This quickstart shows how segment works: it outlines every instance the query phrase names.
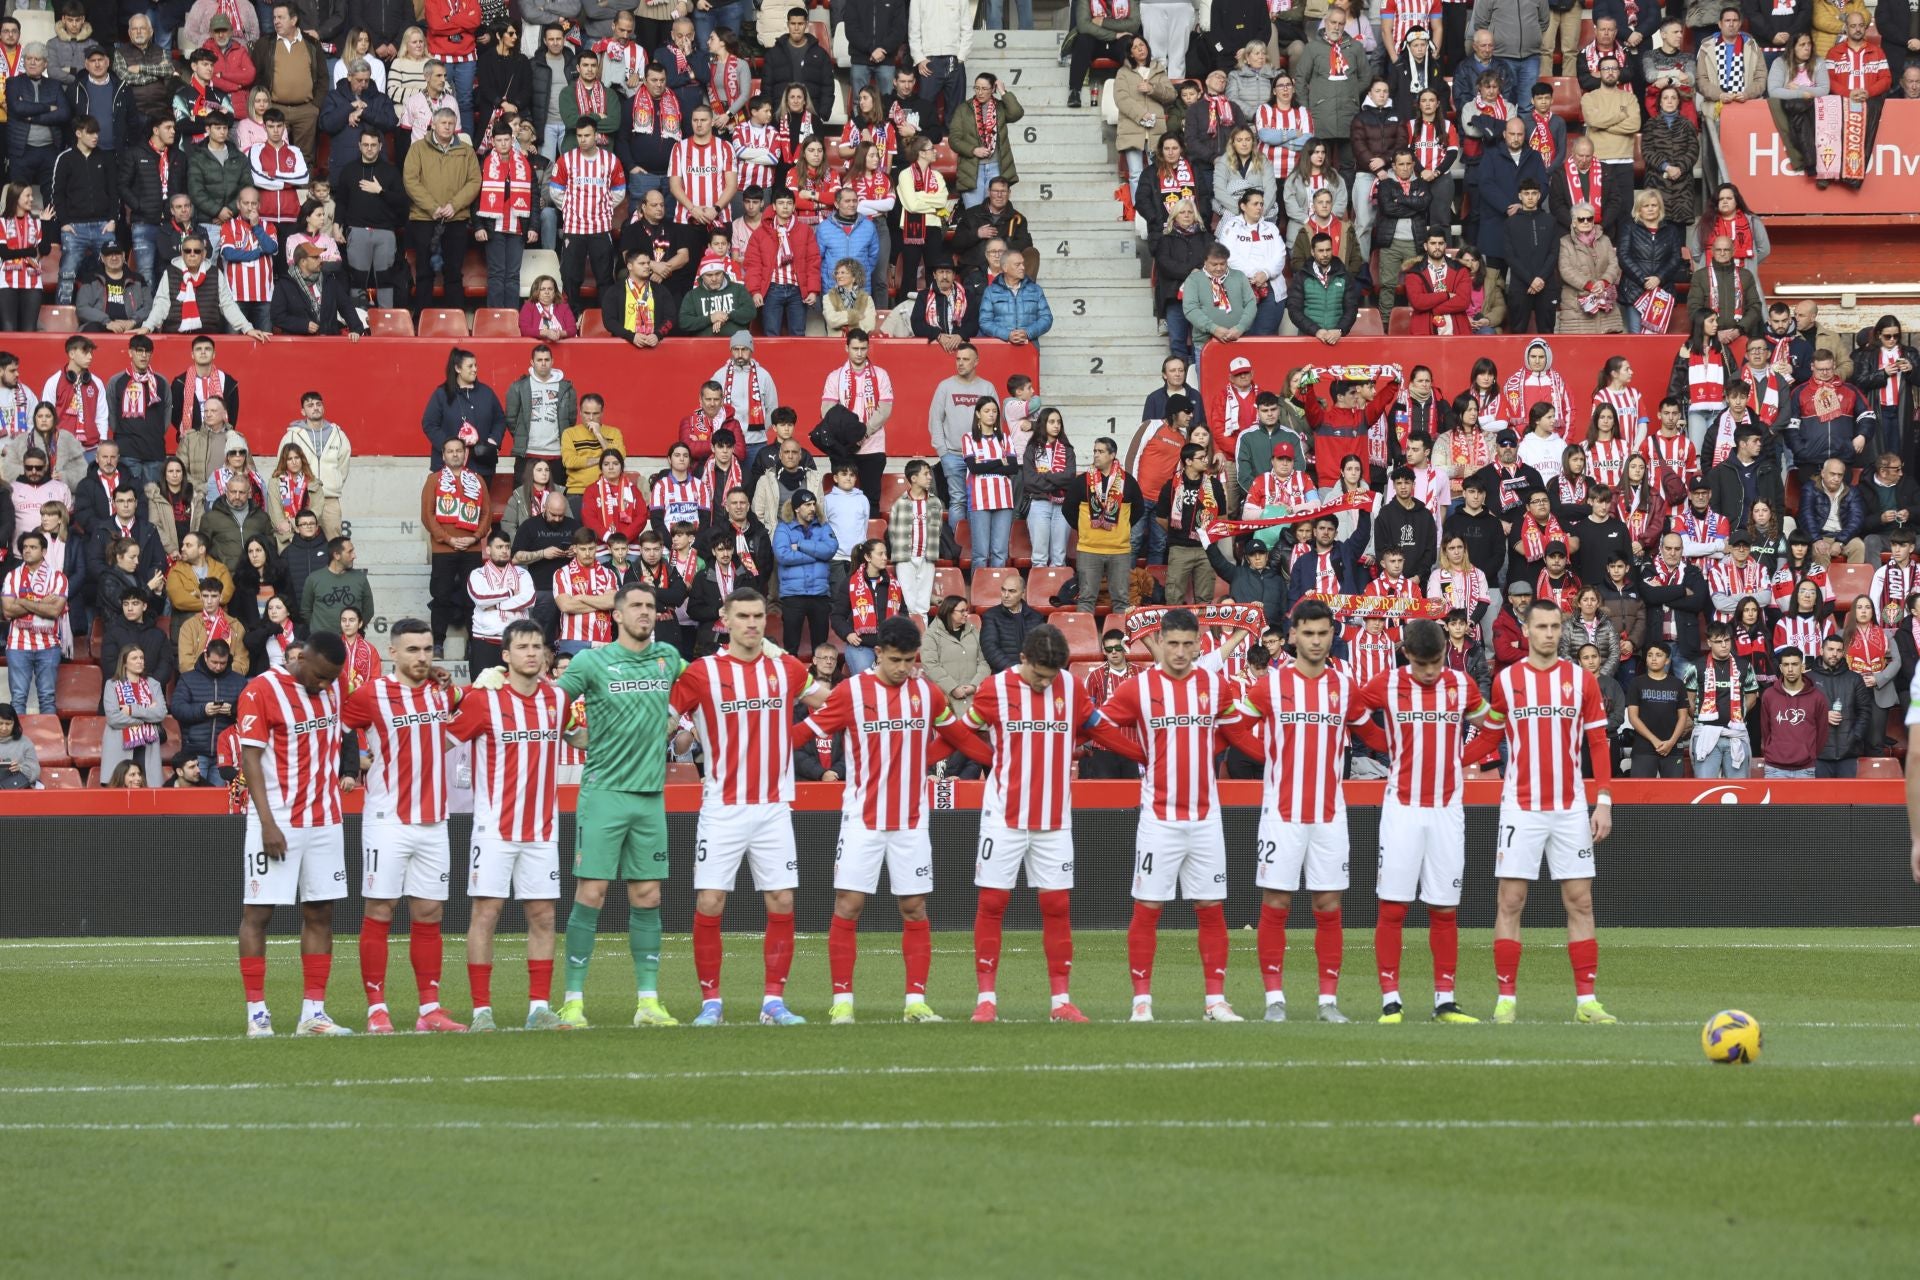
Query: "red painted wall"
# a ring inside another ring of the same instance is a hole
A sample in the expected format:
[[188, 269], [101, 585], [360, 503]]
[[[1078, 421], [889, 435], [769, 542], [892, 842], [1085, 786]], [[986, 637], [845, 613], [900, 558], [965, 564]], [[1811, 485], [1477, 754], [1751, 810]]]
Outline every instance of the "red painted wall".
[[[262, 345], [237, 337], [219, 337], [219, 365], [242, 382], [242, 428], [257, 455], [277, 444], [286, 424], [299, 416], [299, 397], [310, 388], [324, 394], [329, 417], [347, 428], [358, 455], [423, 456], [428, 449], [419, 422], [430, 394], [444, 379], [446, 354], [454, 343], [435, 339], [369, 338], [353, 344], [343, 339], [279, 338]], [[658, 456], [676, 438], [679, 421], [698, 406], [698, 386], [728, 359], [727, 343], [716, 339], [671, 339], [652, 350], [639, 350], [616, 340], [566, 341], [556, 349], [556, 362], [582, 395], [597, 391], [607, 399], [606, 421], [623, 429], [633, 453]], [[889, 455], [899, 460], [928, 453], [926, 408], [936, 384], [953, 373], [952, 359], [923, 341], [879, 339], [873, 344], [873, 360], [892, 377], [896, 407], [887, 429]], [[822, 338], [756, 338], [755, 355], [773, 374], [780, 400], [798, 410], [803, 435], [817, 422], [821, 390], [829, 371], [845, 362], [841, 343]], [[467, 339], [458, 344], [476, 353], [482, 376], [505, 401], [508, 385], [525, 372], [532, 342], [520, 339]], [[22, 383], [38, 390], [64, 363], [64, 334], [6, 334], [0, 344], [20, 358]], [[1037, 349], [982, 340], [980, 374], [1002, 387], [1014, 373], [1040, 374]], [[171, 378], [190, 366], [189, 338], [156, 337], [155, 366]], [[99, 346], [93, 368], [106, 381], [126, 367], [124, 338], [92, 334]]]

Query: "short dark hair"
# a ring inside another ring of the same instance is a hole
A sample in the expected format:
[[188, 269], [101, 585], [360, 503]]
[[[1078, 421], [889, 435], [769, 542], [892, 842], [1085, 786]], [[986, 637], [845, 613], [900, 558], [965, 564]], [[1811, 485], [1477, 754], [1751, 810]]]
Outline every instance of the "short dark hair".
[[344, 535], [339, 535], [328, 540], [326, 544], [328, 555], [330, 559], [338, 557], [350, 543], [351, 539]]
[[344, 664], [347, 656], [344, 641], [340, 635], [327, 631], [316, 631], [307, 638], [306, 644], [309, 651], [321, 659], [336, 666]]
[[393, 622], [389, 628], [389, 636], [396, 639], [413, 634], [431, 634], [431, 627], [428, 622], [416, 617], [404, 617]]
[[1042, 624], [1028, 633], [1022, 644], [1020, 655], [1023, 661], [1058, 670], [1067, 666], [1070, 659], [1070, 649], [1064, 634], [1057, 628], [1049, 624]]
[[1417, 619], [1408, 622], [1402, 630], [1402, 648], [1408, 658], [1421, 661], [1435, 661], [1444, 654], [1445, 636], [1441, 627], [1431, 620]]
[[1331, 608], [1323, 601], [1307, 599], [1299, 602], [1292, 611], [1291, 620], [1296, 627], [1303, 622], [1315, 622], [1324, 621], [1332, 624], [1335, 620]]
[[903, 654], [920, 652], [922, 639], [919, 627], [910, 618], [896, 614], [885, 619], [878, 625], [872, 645], [876, 649], [890, 649]]
[[501, 646], [503, 650], [511, 648], [515, 640], [522, 636], [533, 636], [544, 648], [547, 643], [544, 631], [540, 624], [528, 619], [519, 619], [508, 624], [501, 635]]
[[630, 594], [637, 591], [646, 594], [658, 608], [658, 594], [654, 586], [650, 583], [637, 579], [622, 584], [616, 591], [614, 600], [616, 607], [624, 603]]
[[1793, 645], [1786, 645], [1775, 651], [1776, 663], [1791, 657], [1805, 661], [1806, 654], [1797, 646]]
[[1169, 610], [1162, 616], [1160, 629], [1163, 634], [1175, 632], [1183, 634], [1198, 634], [1200, 629], [1198, 619], [1192, 611], [1184, 608], [1174, 608]]
[[722, 601], [720, 606], [723, 612], [737, 604], [766, 604], [766, 598], [755, 588], [748, 586], [734, 588]]

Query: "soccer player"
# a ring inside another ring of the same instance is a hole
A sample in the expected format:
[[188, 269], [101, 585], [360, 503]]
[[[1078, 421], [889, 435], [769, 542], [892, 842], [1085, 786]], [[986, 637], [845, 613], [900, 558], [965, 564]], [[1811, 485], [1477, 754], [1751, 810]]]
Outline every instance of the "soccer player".
[[394, 671], [362, 684], [342, 703], [342, 724], [362, 733], [373, 760], [366, 781], [362, 825], [364, 914], [359, 940], [360, 970], [368, 1001], [368, 1033], [393, 1033], [386, 997], [389, 933], [397, 899], [409, 898], [409, 953], [421, 1000], [415, 1031], [464, 1031], [440, 1006], [439, 988], [443, 965], [441, 923], [450, 880], [444, 728], [452, 715], [446, 672], [434, 668], [431, 625], [413, 617], [393, 622], [389, 639]]
[[940, 688], [916, 673], [922, 636], [911, 618], [897, 615], [884, 619], [874, 637], [875, 666], [836, 687], [824, 705], [790, 730], [790, 748], [845, 730], [849, 771], [835, 861], [835, 904], [828, 943], [832, 995], [828, 1022], [846, 1026], [854, 1022], [853, 978], [857, 954], [857, 927], [867, 896], [876, 892], [883, 863], [902, 916], [902, 948], [906, 973], [904, 1021], [918, 1024], [942, 1021], [925, 999], [932, 951], [925, 897], [934, 889], [925, 784], [929, 766], [947, 750], [928, 750], [941, 719], [959, 732]]
[[[1256, 882], [1263, 894], [1256, 948], [1266, 991], [1265, 1021], [1287, 1021], [1283, 981], [1287, 922], [1293, 895], [1303, 885], [1312, 895], [1319, 980], [1318, 1020], [1331, 1023], [1349, 1022], [1336, 1003], [1344, 942], [1341, 897], [1349, 882], [1349, 838], [1342, 784], [1349, 728], [1365, 722], [1356, 682], [1346, 667], [1329, 664], [1335, 632], [1334, 614], [1323, 602], [1308, 600], [1297, 604], [1291, 617], [1295, 660], [1275, 666], [1247, 688], [1236, 707], [1244, 718], [1222, 730], [1225, 738], [1250, 756], [1264, 760], [1262, 809], [1256, 845]], [[1251, 723], [1267, 721], [1265, 732], [1255, 732]]]
[[1482, 724], [1489, 708], [1472, 677], [1445, 664], [1447, 636], [1434, 621], [1416, 620], [1405, 624], [1402, 645], [1409, 665], [1378, 675], [1358, 692], [1362, 712], [1384, 711], [1391, 768], [1379, 825], [1378, 914], [1375, 936], [1376, 963], [1382, 995], [1381, 1023], [1401, 1023], [1403, 1016], [1398, 987], [1403, 927], [1409, 905], [1417, 898], [1427, 904], [1434, 971], [1433, 1020], [1448, 1023], [1476, 1023], [1454, 1002], [1458, 939], [1457, 913], [1464, 870], [1464, 832], [1462, 748], [1467, 723]]
[[587, 755], [576, 812], [575, 897], [566, 928], [566, 996], [558, 1015], [569, 1027], [585, 1029], [584, 989], [608, 882], [616, 877], [628, 883], [629, 945], [638, 991], [634, 1026], [677, 1026], [657, 995], [661, 940], [660, 885], [668, 870], [668, 840], [663, 796], [668, 738], [678, 719], [670, 704], [672, 686], [687, 665], [676, 648], [653, 639], [657, 597], [652, 587], [633, 581], [614, 592], [614, 642], [575, 654], [558, 684], [570, 699], [582, 699], [589, 725]]
[[[1512, 1024], [1516, 1019], [1516, 985], [1522, 947], [1519, 933], [1530, 881], [1538, 878], [1543, 857], [1554, 880], [1559, 881], [1567, 918], [1568, 952], [1574, 973], [1577, 1021], [1596, 1024], [1616, 1023], [1595, 996], [1597, 947], [1591, 895], [1595, 846], [1611, 833], [1610, 760], [1604, 704], [1592, 673], [1558, 656], [1563, 617], [1557, 605], [1537, 598], [1524, 611], [1527, 657], [1502, 670], [1494, 679], [1487, 726], [1509, 740], [1510, 757], [1504, 780], [1496, 848], [1498, 895], [1494, 956], [1499, 992], [1492, 1021]], [[1597, 793], [1590, 817], [1581, 769], [1581, 735], [1588, 743]], [[1489, 737], [1467, 756], [1483, 758], [1496, 743]]]
[[1097, 744], [1148, 767], [1143, 777], [1133, 887], [1135, 906], [1128, 934], [1128, 955], [1134, 990], [1131, 1022], [1152, 1022], [1152, 974], [1159, 920], [1164, 904], [1179, 892], [1194, 904], [1205, 990], [1204, 1016], [1209, 1021], [1242, 1022], [1225, 999], [1224, 985], [1229, 949], [1223, 906], [1227, 882], [1225, 849], [1214, 765], [1217, 729], [1239, 717], [1233, 706], [1235, 684], [1221, 672], [1195, 668], [1201, 645], [1199, 621], [1190, 610], [1177, 608], [1164, 614], [1156, 641], [1156, 663], [1122, 684], [1102, 707], [1090, 734]]
[[341, 731], [336, 683], [346, 658], [344, 643], [336, 634], [322, 632], [286, 654], [286, 668], [268, 671], [250, 681], [238, 699], [237, 724], [245, 783], [250, 801], [243, 847], [243, 914], [238, 934], [239, 962], [247, 1006], [247, 1036], [264, 1038], [275, 1034], [265, 998], [265, 933], [276, 905], [300, 903], [302, 910], [301, 944], [304, 998], [296, 1035], [346, 1035], [352, 1032], [329, 1018], [324, 1001], [331, 967], [333, 902], [347, 894], [340, 781]]
[[566, 1028], [550, 1005], [555, 943], [555, 900], [559, 897], [558, 792], [559, 750], [570, 712], [567, 697], [545, 678], [548, 648], [540, 625], [524, 618], [508, 624], [503, 633], [506, 668], [488, 668], [466, 693], [447, 732], [456, 740], [473, 744], [474, 820], [469, 872], [472, 915], [467, 935], [466, 960], [474, 1008], [469, 1030], [480, 1033], [497, 1029], [491, 1002], [493, 937], [508, 894], [522, 901], [527, 923], [528, 1031]]
[[697, 896], [691, 945], [703, 1002], [694, 1026], [718, 1025], [724, 1021], [720, 984], [723, 949], [720, 920], [743, 858], [751, 864], [755, 886], [763, 893], [768, 917], [763, 945], [765, 981], [760, 1021], [772, 1025], [800, 1025], [806, 1020], [786, 1008], [784, 994], [794, 951], [793, 889], [798, 885], [798, 865], [790, 809], [793, 793], [793, 753], [787, 742], [795, 706], [812, 682], [803, 663], [793, 657], [767, 651], [765, 641], [766, 599], [752, 588], [736, 588], [721, 603], [721, 618], [730, 636], [726, 650], [697, 659], [675, 682], [671, 704], [677, 713], [691, 717], [707, 763], [697, 837], [694, 883]]
[[1068, 672], [1069, 648], [1064, 634], [1049, 624], [1026, 633], [1018, 664], [980, 683], [963, 723], [988, 735], [993, 747], [981, 818], [975, 874], [979, 895], [974, 934], [979, 996], [973, 1022], [991, 1022], [997, 1019], [996, 978], [1000, 959], [1004, 913], [1023, 864], [1029, 886], [1037, 891], [1051, 996], [1050, 1021], [1087, 1022], [1070, 998], [1069, 985], [1073, 948], [1070, 909], [1073, 868], [1071, 770], [1076, 736], [1099, 720], [1085, 681]]

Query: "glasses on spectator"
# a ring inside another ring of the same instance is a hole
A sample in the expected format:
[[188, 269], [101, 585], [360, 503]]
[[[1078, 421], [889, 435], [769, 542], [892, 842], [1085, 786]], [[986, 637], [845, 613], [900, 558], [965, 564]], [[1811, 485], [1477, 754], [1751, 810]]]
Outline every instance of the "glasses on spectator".
[[182, 246], [181, 251], [182, 256], [204, 256], [205, 249]]
[[1592, 217], [1575, 217], [1573, 220], [1576, 225], [1584, 225], [1593, 223]]
[[1104, 649], [1105, 653], [1109, 655], [1119, 655], [1124, 654], [1125, 650], [1123, 646], [1109, 646]]
[[1879, 337], [1884, 341], [1897, 341], [1901, 335], [1898, 330], [1888, 330], [1880, 332]]

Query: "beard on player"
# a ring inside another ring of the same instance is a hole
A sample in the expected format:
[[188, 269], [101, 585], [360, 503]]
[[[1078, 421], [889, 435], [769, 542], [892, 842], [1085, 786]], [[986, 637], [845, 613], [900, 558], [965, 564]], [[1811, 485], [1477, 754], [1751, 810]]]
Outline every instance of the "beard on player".
[[657, 616], [657, 600], [652, 588], [644, 583], [635, 582], [624, 585], [615, 596], [614, 618], [622, 641], [637, 649], [644, 648], [652, 642]]

